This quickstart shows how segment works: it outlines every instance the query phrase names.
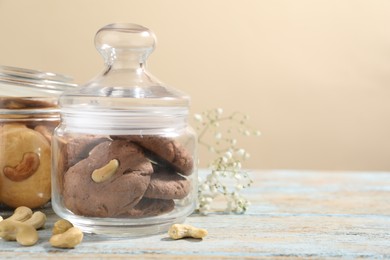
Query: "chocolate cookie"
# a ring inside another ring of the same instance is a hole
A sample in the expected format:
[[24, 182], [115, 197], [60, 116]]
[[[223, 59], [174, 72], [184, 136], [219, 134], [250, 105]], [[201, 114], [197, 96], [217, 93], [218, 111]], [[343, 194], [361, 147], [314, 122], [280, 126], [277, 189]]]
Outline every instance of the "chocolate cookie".
[[112, 139], [125, 139], [133, 142], [148, 150], [174, 167], [176, 171], [184, 175], [191, 175], [194, 165], [193, 159], [191, 155], [184, 146], [175, 140], [170, 138], [152, 135], [146, 136], [132, 135], [134, 136], [113, 136]]
[[64, 138], [59, 138], [59, 144], [62, 155], [63, 153], [66, 157], [66, 162], [68, 167], [72, 166], [77, 162], [87, 157], [89, 152], [97, 145], [105, 141], [110, 140], [106, 137], [102, 137], [91, 135], [82, 135], [84, 136], [79, 136]]
[[[140, 201], [148, 186], [153, 169], [151, 164], [142, 151], [137, 145], [121, 140], [106, 141], [97, 145], [90, 153], [88, 157], [69, 168], [64, 177], [64, 190], [63, 197], [65, 206], [74, 213], [78, 215], [97, 217], [114, 217], [123, 214], [131, 209]], [[97, 170], [101, 173], [110, 173], [107, 177], [97, 180], [93, 177]], [[110, 166], [112, 161], [117, 162], [113, 167]]]
[[163, 169], [152, 174], [150, 182], [148, 187], [143, 197], [149, 198], [162, 199], [166, 200], [171, 199], [182, 199], [186, 197], [190, 191], [191, 186], [190, 181], [185, 178], [174, 172], [169, 172], [169, 170]]
[[138, 204], [131, 209], [127, 211], [127, 216], [136, 217], [144, 217], [157, 216], [172, 211], [174, 208], [175, 204], [173, 200], [166, 200], [156, 199], [142, 198], [144, 199], [140, 200]]
[[57, 137], [54, 143], [57, 147], [57, 149], [53, 149], [53, 151], [58, 151], [56, 155], [53, 152], [53, 157], [56, 157], [54, 168], [56, 169], [57, 175], [57, 184], [59, 188], [59, 191], [62, 195], [63, 189], [63, 176], [66, 171], [72, 166], [78, 162], [88, 157], [89, 152], [97, 145], [105, 141], [109, 140], [108, 138], [91, 135], [85, 135], [81, 136], [74, 136], [66, 138], [64, 137]]

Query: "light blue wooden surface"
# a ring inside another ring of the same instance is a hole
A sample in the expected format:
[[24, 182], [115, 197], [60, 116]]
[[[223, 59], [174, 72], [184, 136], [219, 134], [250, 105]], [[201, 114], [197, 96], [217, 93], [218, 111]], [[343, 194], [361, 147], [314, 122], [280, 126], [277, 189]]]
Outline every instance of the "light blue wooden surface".
[[185, 223], [208, 229], [209, 234], [204, 240], [188, 239], [174, 241], [168, 238], [167, 234], [161, 234], [148, 237], [125, 239], [108, 239], [102, 236], [86, 235], [82, 244], [70, 250], [53, 249], [48, 242], [51, 235], [52, 224], [58, 218], [53, 214], [49, 214], [49, 220], [44, 230], [39, 231], [40, 239], [37, 245], [30, 247], [23, 247], [13, 242], [0, 241], [1, 258], [14, 259], [42, 259], [65, 258], [94, 259], [127, 259], [131, 258], [142, 259], [225, 259], [236, 258], [257, 259], [261, 258], [282, 259], [311, 258], [316, 259], [329, 258], [355, 259], [359, 258], [376, 259], [390, 259], [390, 173], [347, 172], [255, 171], [251, 173], [254, 184], [245, 194], [253, 204], [245, 215], [234, 215], [212, 214], [207, 216], [191, 215]]

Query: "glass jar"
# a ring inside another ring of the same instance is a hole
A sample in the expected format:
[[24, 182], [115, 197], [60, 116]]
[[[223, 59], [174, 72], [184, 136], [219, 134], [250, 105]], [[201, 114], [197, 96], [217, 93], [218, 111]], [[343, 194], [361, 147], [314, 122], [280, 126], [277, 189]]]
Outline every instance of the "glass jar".
[[165, 85], [153, 77], [146, 69], [146, 59], [155, 47], [155, 36], [148, 28], [134, 24], [111, 24], [100, 29], [95, 36], [95, 45], [105, 61], [105, 70], [91, 81], [77, 90], [65, 92], [60, 98], [61, 122], [53, 137], [53, 195], [52, 206], [57, 215], [70, 221], [85, 232], [113, 235], [142, 236], [166, 231], [171, 224], [181, 222], [194, 211], [197, 188], [196, 149], [196, 135], [187, 122], [189, 110], [189, 98], [186, 94]]
[[76, 85], [71, 83], [72, 79], [64, 75], [6, 66], [0, 66], [0, 207], [2, 211], [9, 211], [20, 206], [26, 206], [30, 208], [46, 208], [51, 197], [51, 139], [54, 128], [58, 125], [59, 121], [58, 97], [65, 89], [74, 87]]

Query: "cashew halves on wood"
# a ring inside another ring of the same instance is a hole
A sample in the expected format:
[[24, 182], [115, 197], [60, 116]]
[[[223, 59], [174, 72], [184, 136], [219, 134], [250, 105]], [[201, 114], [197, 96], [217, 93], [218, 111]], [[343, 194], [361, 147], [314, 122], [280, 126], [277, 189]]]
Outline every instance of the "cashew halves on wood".
[[53, 236], [49, 239], [50, 244], [54, 247], [63, 248], [73, 248], [77, 245], [81, 243], [83, 238], [83, 232], [79, 229], [73, 226], [73, 224], [68, 221], [64, 219], [61, 219], [54, 224], [53, 231]]
[[33, 152], [28, 152], [24, 154], [22, 159], [19, 164], [14, 167], [10, 166], [6, 166], [3, 168], [3, 172], [6, 177], [12, 181], [17, 182], [23, 181], [31, 176], [36, 172], [39, 167], [40, 163], [39, 155]]
[[30, 218], [23, 222], [23, 223], [31, 225], [36, 229], [39, 229], [43, 227], [47, 219], [45, 214], [39, 211], [35, 212], [34, 212], [32, 216]]
[[188, 237], [197, 238], [201, 238], [206, 237], [208, 233], [207, 230], [199, 228], [194, 227], [190, 225], [180, 224], [175, 224], [170, 227], [170, 228], [168, 232], [170, 238], [174, 239], [178, 239]]
[[106, 164], [106, 165], [100, 168], [93, 171], [92, 176], [91, 176], [94, 182], [98, 183], [103, 182], [110, 178], [115, 173], [119, 166], [119, 164], [118, 160], [114, 159], [110, 161]]
[[30, 208], [23, 206], [21, 206], [17, 208], [14, 210], [14, 214], [7, 218], [7, 220], [20, 221], [22, 222], [28, 220], [33, 214], [32, 210]]
[[65, 233], [57, 234], [52, 236], [49, 241], [50, 243], [53, 247], [64, 248], [73, 248], [77, 245], [81, 243], [83, 238], [83, 234], [81, 230], [75, 227], [71, 227], [71, 228], [64, 232]]
[[69, 229], [73, 227], [73, 224], [67, 220], [63, 219], [61, 219], [55, 222], [52, 230], [52, 234], [54, 235], [63, 233]]
[[1, 237], [6, 240], [10, 240], [14, 241], [15, 240], [20, 244], [24, 246], [31, 246], [37, 243], [38, 239], [39, 239], [38, 234], [38, 233], [35, 228], [31, 225], [22, 222], [6, 219], [8, 220], [1, 221], [0, 224], [0, 237]]

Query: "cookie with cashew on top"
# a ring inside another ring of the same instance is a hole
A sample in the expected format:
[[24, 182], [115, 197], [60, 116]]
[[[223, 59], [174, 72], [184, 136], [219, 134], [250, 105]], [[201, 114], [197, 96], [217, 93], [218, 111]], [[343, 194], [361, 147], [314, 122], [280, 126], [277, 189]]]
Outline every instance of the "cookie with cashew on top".
[[44, 205], [50, 200], [51, 194], [51, 149], [49, 141], [41, 134], [21, 124], [5, 124], [0, 129], [0, 181], [1, 185], [0, 190], [0, 201], [10, 207], [16, 208], [23, 205], [32, 208], [36, 208]]
[[63, 200], [66, 207], [75, 214], [79, 215], [97, 217], [115, 217], [125, 213], [139, 203], [149, 184], [153, 168], [149, 160], [145, 157], [143, 152], [137, 145], [121, 140], [102, 142], [94, 147], [87, 158], [78, 162], [65, 173], [64, 178]]

